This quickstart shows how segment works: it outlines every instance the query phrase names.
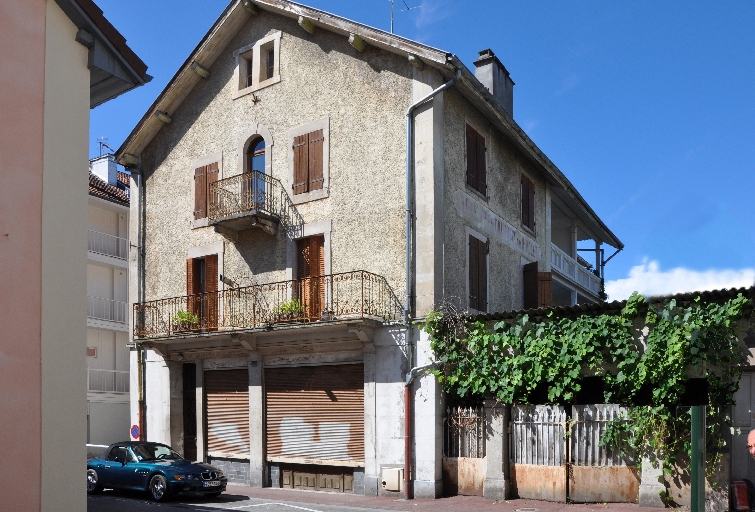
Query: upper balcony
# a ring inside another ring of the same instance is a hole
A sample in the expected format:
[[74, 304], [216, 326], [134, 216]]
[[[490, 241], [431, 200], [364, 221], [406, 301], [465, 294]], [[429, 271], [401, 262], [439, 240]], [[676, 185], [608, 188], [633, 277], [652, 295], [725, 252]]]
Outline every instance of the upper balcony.
[[554, 244], [551, 244], [551, 267], [553, 271], [569, 280], [594, 296], [598, 298], [601, 288], [601, 279], [592, 272], [584, 267], [573, 258], [568, 255]]
[[89, 229], [88, 232], [88, 250], [90, 259], [101, 261], [112, 265], [121, 266], [127, 266], [127, 262], [129, 247], [129, 243], [128, 239], [119, 237]]
[[270, 234], [276, 234], [279, 223], [295, 237], [303, 225], [303, 219], [294, 206], [279, 180], [257, 170], [219, 180], [210, 184], [209, 195], [208, 222], [219, 232], [227, 236], [236, 237], [239, 231], [254, 228], [261, 228]]
[[399, 321], [402, 317], [402, 306], [384, 277], [364, 271], [354, 271], [344, 273], [228, 289], [223, 291], [176, 297], [134, 304], [134, 339], [165, 339], [192, 336], [203, 336], [216, 333], [268, 330], [281, 326], [307, 325], [338, 322], [371, 321], [382, 323]]

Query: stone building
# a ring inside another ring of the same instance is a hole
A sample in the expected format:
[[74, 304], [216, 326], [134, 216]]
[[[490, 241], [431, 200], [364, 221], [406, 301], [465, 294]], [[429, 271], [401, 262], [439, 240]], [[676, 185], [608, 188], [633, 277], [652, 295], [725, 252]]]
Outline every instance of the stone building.
[[[232, 1], [118, 150], [117, 159], [131, 170], [131, 214], [130, 299], [133, 303], [132, 417], [148, 440], [168, 442], [189, 457], [226, 467], [230, 480], [254, 486], [284, 486], [375, 495], [399, 490], [385, 476], [405, 464], [405, 382], [411, 369], [431, 362], [428, 339], [411, 324], [444, 300], [478, 312], [600, 300], [600, 275], [604, 246], [623, 247], [573, 186], [513, 120], [513, 80], [491, 50], [484, 50], [471, 71], [455, 55], [317, 10], [282, 0]], [[417, 497], [440, 497], [443, 397], [433, 378], [421, 375], [411, 386], [410, 424], [413, 428], [410, 480]], [[597, 255], [593, 266], [577, 256], [577, 242]], [[490, 496], [503, 481], [489, 479]]]

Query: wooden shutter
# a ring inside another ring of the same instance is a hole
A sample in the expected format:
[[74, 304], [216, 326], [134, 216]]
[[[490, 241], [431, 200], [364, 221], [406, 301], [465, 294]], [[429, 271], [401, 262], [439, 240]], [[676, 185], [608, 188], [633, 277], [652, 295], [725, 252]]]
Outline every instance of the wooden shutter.
[[523, 225], [534, 231], [535, 227], [535, 201], [534, 197], [535, 193], [533, 182], [523, 175], [522, 174], [521, 187], [522, 219]]
[[195, 169], [194, 182], [194, 190], [195, 194], [194, 201], [194, 220], [207, 217], [207, 166], [202, 166]]
[[306, 315], [311, 319], [320, 318], [325, 302], [325, 293], [324, 280], [321, 276], [325, 275], [324, 260], [324, 236], [313, 236], [297, 241], [297, 278], [298, 282], [295, 288], [295, 297], [303, 302]]
[[205, 216], [209, 216], [210, 207], [217, 205], [217, 194], [211, 194], [211, 184], [219, 180], [219, 164], [216, 162], [206, 166], [206, 203], [207, 207]]
[[545, 308], [552, 306], [552, 276], [551, 272], [538, 272], [538, 307]]
[[247, 368], [236, 370], [225, 370], [205, 371], [203, 384], [205, 395], [205, 408], [207, 451], [209, 456], [250, 459], [248, 372]]
[[480, 295], [479, 284], [479, 246], [477, 238], [470, 235], [469, 236], [468, 244], [469, 248], [468, 262], [469, 268], [469, 307], [472, 309], [479, 310], [479, 299]]
[[323, 175], [323, 157], [324, 137], [323, 130], [318, 130], [308, 134], [309, 148], [308, 163], [309, 161], [309, 191], [322, 189], [324, 180]]
[[344, 465], [357, 465], [364, 462], [364, 364], [343, 364], [338, 365], [285, 368], [265, 368], [266, 437], [268, 461], [293, 462], [316, 464], [320, 461], [339, 462]]
[[198, 259], [190, 258], [187, 261], [187, 312], [199, 315], [201, 308], [201, 297], [200, 295], [201, 271], [200, 267], [201, 263]]
[[539, 302], [538, 297], [539, 293], [538, 284], [538, 262], [534, 262], [524, 265], [523, 270], [524, 305], [524, 309], [534, 309], [539, 307]]
[[294, 195], [307, 192], [309, 183], [309, 174], [308, 170], [309, 162], [308, 150], [309, 150], [308, 135], [302, 135], [294, 138], [293, 153], [294, 177], [292, 187]]
[[486, 153], [485, 139], [480, 133], [476, 133], [477, 137], [476, 150], [477, 154], [476, 159], [476, 164], [477, 168], [476, 172], [477, 180], [477, 185], [476, 190], [486, 196]]
[[205, 320], [205, 328], [211, 331], [216, 331], [218, 327], [218, 301], [219, 297], [218, 288], [218, 255], [214, 254], [205, 256], [205, 291], [204, 298], [206, 315]]
[[478, 168], [477, 161], [478, 154], [477, 147], [477, 132], [470, 126], [466, 124], [466, 141], [467, 163], [467, 183], [475, 189], [478, 189], [478, 181], [477, 172]]

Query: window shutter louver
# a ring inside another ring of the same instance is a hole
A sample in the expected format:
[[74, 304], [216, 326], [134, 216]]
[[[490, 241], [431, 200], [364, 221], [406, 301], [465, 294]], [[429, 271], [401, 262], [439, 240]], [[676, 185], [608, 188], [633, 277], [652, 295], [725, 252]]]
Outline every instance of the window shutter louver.
[[466, 141], [467, 163], [467, 183], [475, 189], [478, 189], [477, 164], [477, 157], [478, 153], [477, 148], [477, 139], [475, 130], [468, 125], [466, 127]]
[[308, 153], [309, 147], [307, 135], [303, 135], [294, 138], [293, 152], [294, 177], [292, 187], [293, 195], [304, 193], [308, 191], [308, 172], [309, 158]]
[[476, 151], [477, 151], [476, 162], [477, 169], [476, 172], [476, 179], [477, 183], [476, 190], [485, 195], [486, 195], [486, 152], [485, 139], [478, 132], [477, 136]]
[[187, 261], [187, 312], [198, 315], [200, 314], [201, 306], [201, 296], [197, 294], [201, 294], [201, 271], [200, 267], [201, 263], [198, 259], [190, 258]]
[[538, 307], [545, 308], [552, 306], [552, 276], [551, 272], [538, 272]]
[[323, 177], [323, 153], [324, 139], [323, 130], [318, 130], [308, 134], [309, 142], [309, 191], [322, 189], [324, 180]]
[[211, 194], [211, 184], [219, 180], [219, 167], [217, 161], [205, 167], [206, 169], [206, 192], [205, 196], [206, 198], [205, 205], [206, 203], [205, 216], [209, 218], [209, 211], [212, 204], [217, 204], [217, 198]]
[[469, 248], [469, 307], [472, 309], [479, 310], [478, 301], [480, 291], [479, 288], [479, 251], [478, 240], [469, 234], [469, 240], [468, 244]]
[[533, 262], [523, 266], [524, 309], [534, 309], [539, 307], [538, 290], [538, 262]]
[[194, 190], [195, 194], [194, 201], [194, 220], [207, 217], [206, 198], [207, 187], [206, 170], [206, 166], [195, 168], [194, 183]]
[[310, 259], [310, 268], [311, 276], [318, 276], [310, 278], [308, 317], [312, 318], [319, 318], [324, 308], [324, 280], [322, 277], [324, 274], [324, 236], [311, 236], [309, 247]]
[[218, 255], [214, 254], [205, 256], [205, 294], [204, 299], [207, 305], [206, 310], [207, 314], [205, 322], [205, 327], [209, 330], [217, 330], [218, 322]]

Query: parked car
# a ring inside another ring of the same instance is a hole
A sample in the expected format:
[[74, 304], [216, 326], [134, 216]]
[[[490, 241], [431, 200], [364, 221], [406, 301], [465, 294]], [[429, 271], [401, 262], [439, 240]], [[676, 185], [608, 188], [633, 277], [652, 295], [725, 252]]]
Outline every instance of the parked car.
[[110, 445], [101, 456], [87, 461], [87, 494], [97, 494], [105, 488], [129, 489], [147, 491], [155, 501], [164, 501], [173, 495], [185, 493], [200, 493], [207, 496], [218, 496], [226, 489], [227, 479], [223, 472], [217, 468], [205, 463], [188, 461], [168, 446], [160, 443], [142, 442], [122, 442]]

